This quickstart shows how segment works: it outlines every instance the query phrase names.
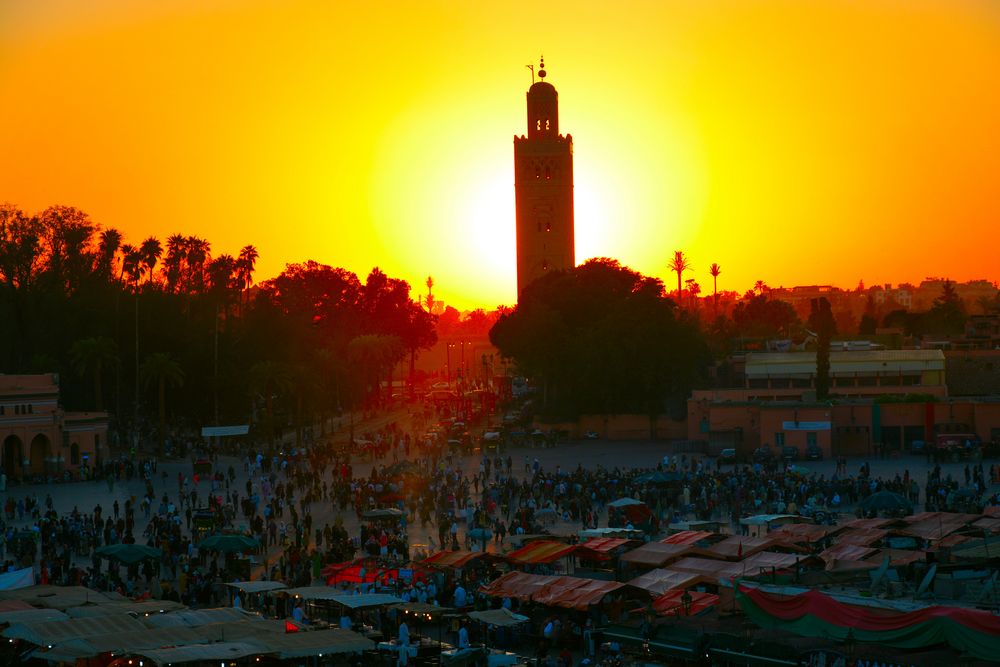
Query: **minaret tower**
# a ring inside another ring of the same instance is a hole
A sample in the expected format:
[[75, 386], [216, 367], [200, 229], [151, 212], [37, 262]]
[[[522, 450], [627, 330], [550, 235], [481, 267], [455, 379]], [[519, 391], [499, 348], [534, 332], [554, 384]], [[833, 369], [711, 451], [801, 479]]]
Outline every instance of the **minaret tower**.
[[575, 266], [572, 136], [559, 134], [558, 117], [558, 95], [553, 85], [545, 81], [546, 73], [543, 58], [538, 71], [539, 80], [534, 82], [527, 93], [527, 136], [514, 137], [517, 256], [517, 288], [518, 298], [527, 285], [549, 272], [570, 269]]

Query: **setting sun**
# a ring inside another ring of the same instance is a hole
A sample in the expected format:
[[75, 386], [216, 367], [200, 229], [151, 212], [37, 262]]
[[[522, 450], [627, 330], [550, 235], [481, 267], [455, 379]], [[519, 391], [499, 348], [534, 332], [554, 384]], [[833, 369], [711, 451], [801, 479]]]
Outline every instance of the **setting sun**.
[[682, 247], [693, 262], [692, 276], [706, 285], [712, 261], [724, 267], [719, 289], [746, 290], [756, 279], [779, 284], [919, 281], [925, 275], [994, 279], [991, 243], [965, 244], [945, 231], [960, 226], [970, 239], [993, 240], [1000, 206], [1000, 66], [996, 4], [972, 1], [675, 2], [634, 4], [512, 3], [487, 10], [478, 5], [443, 2], [370, 6], [258, 0], [168, 3], [51, 0], [4, 4], [0, 12], [0, 89], [8, 102], [0, 110], [0, 198], [32, 211], [60, 202], [86, 210], [101, 226], [121, 228], [130, 239], [182, 231], [210, 238], [215, 252], [234, 252], [248, 242], [260, 247], [259, 280], [277, 275], [285, 264], [310, 258], [364, 274], [373, 266], [390, 266], [417, 287], [433, 274], [440, 298], [461, 308], [514, 302], [513, 137], [525, 132], [525, 93], [532, 80], [526, 65], [546, 55], [551, 82], [559, 89], [561, 132], [574, 136], [577, 260], [609, 255], [643, 272], [666, 277], [671, 251]]

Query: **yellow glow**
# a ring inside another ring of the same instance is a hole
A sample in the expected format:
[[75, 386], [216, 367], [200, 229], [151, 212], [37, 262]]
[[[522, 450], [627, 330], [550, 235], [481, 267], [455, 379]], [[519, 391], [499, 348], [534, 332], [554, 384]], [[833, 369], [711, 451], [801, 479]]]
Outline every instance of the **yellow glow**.
[[560, 92], [560, 130], [574, 135], [578, 261], [605, 255], [674, 283], [665, 267], [674, 249], [684, 249], [703, 288], [710, 285], [709, 263], [722, 265], [719, 288], [745, 290], [760, 278], [772, 285], [917, 281], [927, 275], [994, 279], [1000, 196], [1000, 8], [990, 0], [673, 0], [666, 2], [354, 3], [319, 0], [34, 0], [0, 3], [0, 197], [33, 211], [55, 203], [74, 204], [133, 240], [180, 231], [207, 237], [217, 254], [255, 243], [261, 252], [257, 278], [273, 277], [288, 262], [313, 259], [366, 274], [374, 264], [420, 288], [431, 273], [438, 297], [461, 308], [513, 302], [515, 285], [512, 137], [524, 132], [528, 63], [545, 54], [551, 81]]

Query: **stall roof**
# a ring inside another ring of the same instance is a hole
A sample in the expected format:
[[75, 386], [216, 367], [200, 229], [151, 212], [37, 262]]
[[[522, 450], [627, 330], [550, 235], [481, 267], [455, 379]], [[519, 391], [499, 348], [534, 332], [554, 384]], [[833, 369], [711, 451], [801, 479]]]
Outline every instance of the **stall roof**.
[[779, 526], [769, 531], [768, 537], [782, 539], [787, 542], [800, 543], [815, 543], [840, 530], [837, 526], [832, 526], [820, 525], [809, 523], [792, 523]]
[[715, 557], [705, 550], [690, 544], [665, 544], [661, 542], [650, 542], [628, 552], [622, 555], [619, 560], [636, 565], [650, 567], [661, 567], [668, 563], [689, 555], [698, 555], [708, 557]]
[[21, 639], [40, 646], [55, 644], [69, 640], [114, 633], [133, 633], [145, 630], [143, 623], [129, 616], [109, 616], [38, 622], [20, 622], [12, 624], [2, 632], [2, 636], [14, 639]]
[[580, 549], [586, 550], [606, 555], [618, 548], [633, 542], [634, 540], [623, 538], [592, 538], [579, 545]]
[[903, 518], [908, 525], [902, 529], [903, 533], [927, 540], [939, 540], [963, 528], [969, 524], [979, 519], [981, 515], [962, 514], [942, 512], [926, 512]]
[[276, 581], [246, 581], [244, 582], [237, 582], [227, 583], [226, 585], [233, 588], [241, 590], [247, 593], [257, 593], [283, 589], [288, 588], [284, 583]]
[[146, 617], [142, 621], [146, 626], [154, 628], [173, 627], [193, 627], [215, 623], [259, 619], [258, 615], [236, 608], [225, 607], [199, 610], [184, 609], [164, 614], [157, 614]]
[[481, 589], [485, 594], [495, 597], [509, 597], [524, 600], [528, 599], [540, 604], [582, 610], [586, 610], [589, 606], [598, 602], [606, 595], [627, 586], [621, 582], [599, 580], [574, 577], [533, 575], [519, 572], [510, 572]]
[[167, 648], [151, 649], [134, 652], [161, 666], [206, 661], [220, 661], [233, 660], [265, 652], [256, 643], [242, 642], [225, 642], [221, 643], [203, 644]]
[[877, 542], [881, 541], [889, 532], [888, 530], [879, 528], [860, 528], [856, 529], [850, 529], [845, 532], [841, 533], [837, 539], [837, 544], [851, 544], [861, 546], [871, 546]]
[[533, 601], [539, 604], [554, 606], [585, 611], [592, 605], [598, 603], [608, 594], [622, 588], [627, 585], [621, 582], [570, 577], [562, 577], [559, 581], [555, 582], [533, 596]]
[[715, 533], [707, 531], [687, 530], [672, 534], [659, 541], [665, 544], [674, 544], [693, 545], [697, 542], [713, 537]]
[[697, 615], [718, 604], [719, 600], [719, 595], [703, 592], [694, 591], [687, 593], [690, 597], [690, 610], [685, 612], [682, 598], [685, 592], [684, 590], [669, 590], [653, 601], [653, 609], [660, 616], [670, 615], [674, 616], [689, 615]]
[[843, 524], [837, 524], [841, 527], [854, 530], [865, 529], [876, 529], [883, 528], [897, 522], [897, 519], [883, 518], [872, 518], [856, 519]]
[[827, 565], [827, 569], [832, 569], [831, 566], [834, 561], [861, 561], [879, 550], [870, 547], [849, 543], [840, 542], [822, 552], [818, 555]]
[[504, 557], [509, 561], [524, 564], [547, 564], [569, 555], [578, 548], [574, 545], [569, 545], [559, 542], [542, 540], [529, 543], [518, 549], [509, 553]]
[[973, 526], [982, 530], [985, 530], [995, 534], [1000, 532], [1000, 518], [990, 517], [984, 517], [972, 523]]
[[136, 614], [156, 614], [178, 610], [185, 609], [184, 605], [177, 602], [166, 600], [147, 600], [140, 602], [110, 602], [106, 604], [90, 605], [68, 608], [65, 613], [69, 616], [75, 618]]
[[655, 595], [659, 595], [669, 590], [676, 589], [686, 589], [701, 583], [715, 583], [714, 579], [698, 574], [677, 571], [669, 569], [654, 569], [629, 581], [628, 585], [645, 590]]
[[505, 574], [480, 589], [484, 594], [494, 597], [507, 597], [523, 601], [531, 600], [533, 595], [550, 583], [556, 581], [559, 577], [555, 576], [535, 575], [514, 571]]
[[0, 600], [0, 613], [4, 612], [34, 609], [31, 605], [21, 600]]
[[487, 553], [482, 551], [475, 551], [458, 550], [456, 551], [440, 551], [427, 557], [422, 562], [423, 565], [429, 565], [442, 568], [452, 568], [459, 569], [465, 566], [472, 561], [487, 555]]
[[775, 547], [788, 548], [794, 547], [784, 537], [768, 535], [756, 537], [746, 536], [731, 536], [707, 548], [707, 552], [717, 557], [728, 559], [743, 559], [755, 554]]
[[0, 600], [22, 600], [35, 607], [65, 610], [66, 608], [90, 604], [127, 601], [127, 598], [114, 593], [103, 593], [80, 586], [67, 586], [40, 585], [11, 590], [0, 591]]
[[691, 557], [686, 557], [671, 565], [671, 569], [695, 573], [716, 579], [725, 578], [759, 576], [761, 568], [769, 569], [774, 568], [781, 569], [793, 566], [802, 560], [801, 556], [771, 552], [760, 552], [739, 562], [721, 561]]
[[467, 613], [468, 617], [493, 626], [510, 627], [515, 626], [530, 621], [529, 617], [516, 614], [505, 608], [500, 608], [486, 611], [475, 611]]
[[865, 560], [881, 564], [887, 555], [890, 559], [890, 565], [895, 567], [909, 564], [914, 562], [925, 561], [927, 558], [927, 552], [920, 550], [898, 549], [880, 549]]
[[356, 609], [398, 604], [404, 602], [401, 598], [391, 595], [383, 594], [342, 595], [325, 598], [314, 598], [317, 599], [328, 599], [336, 603], [352, 609]]
[[276, 654], [279, 659], [291, 659], [322, 654], [360, 653], [375, 648], [375, 643], [360, 634], [346, 629], [333, 628], [329, 629], [291, 633], [275, 633], [257, 636], [245, 641], [258, 647], [258, 652]]
[[37, 623], [49, 621], [58, 621], [67, 620], [69, 617], [65, 612], [54, 609], [38, 609], [31, 607], [26, 609], [3, 612], [0, 612], [0, 624], [27, 623]]

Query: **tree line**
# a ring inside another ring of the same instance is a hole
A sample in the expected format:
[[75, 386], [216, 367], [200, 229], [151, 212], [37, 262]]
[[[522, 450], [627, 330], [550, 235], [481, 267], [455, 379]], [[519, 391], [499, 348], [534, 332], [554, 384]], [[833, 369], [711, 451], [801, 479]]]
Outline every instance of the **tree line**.
[[59, 373], [63, 407], [79, 410], [110, 409], [118, 427], [163, 424], [167, 413], [184, 416], [187, 427], [253, 421], [264, 430], [307, 421], [379, 398], [382, 380], [402, 361], [435, 344], [434, 318], [410, 297], [410, 285], [375, 268], [363, 281], [350, 271], [313, 262], [289, 265], [279, 276], [254, 286], [253, 275], [259, 255], [254, 245], [247, 245], [236, 255], [214, 254], [208, 239], [175, 233], [163, 243], [154, 236], [132, 243], [116, 228], [103, 229], [82, 210], [58, 205], [33, 214], [6, 203], [0, 206], [0, 371], [7, 373]]

